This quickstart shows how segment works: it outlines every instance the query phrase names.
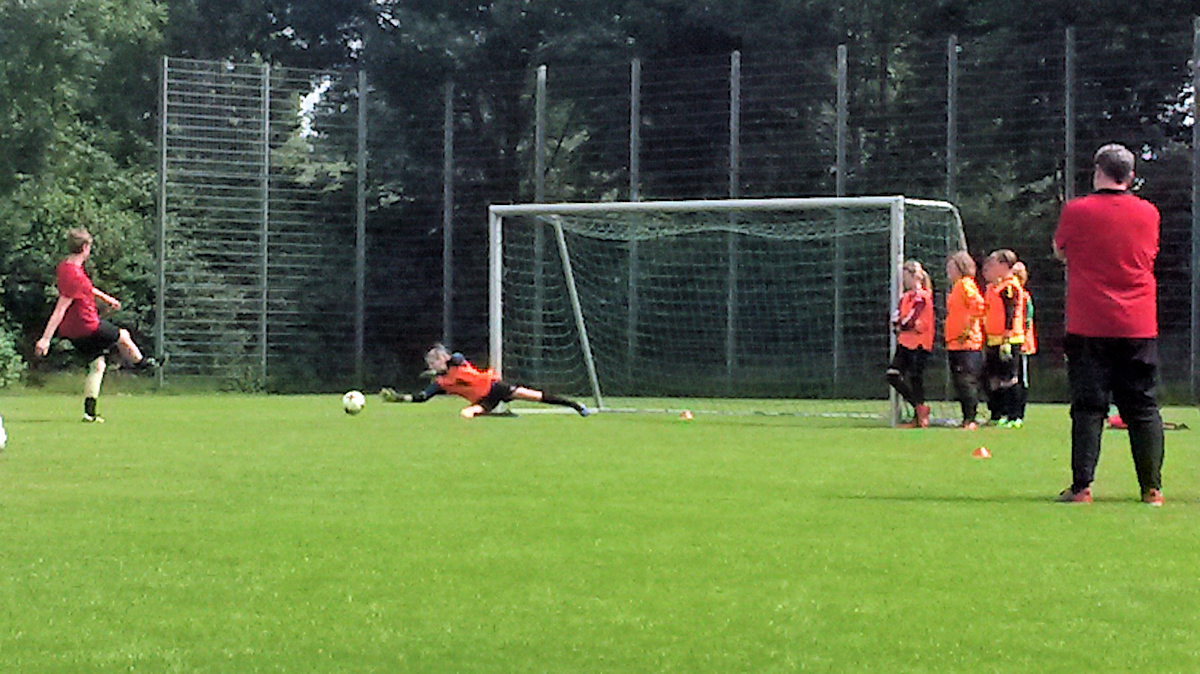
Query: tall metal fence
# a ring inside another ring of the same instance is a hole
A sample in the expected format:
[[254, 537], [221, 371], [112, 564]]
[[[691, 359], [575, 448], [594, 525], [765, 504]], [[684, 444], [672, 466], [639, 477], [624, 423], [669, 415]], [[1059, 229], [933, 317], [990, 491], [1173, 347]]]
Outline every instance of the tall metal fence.
[[1104, 142], [1124, 142], [1139, 154], [1139, 191], [1164, 214], [1158, 271], [1164, 384], [1174, 397], [1196, 396], [1200, 366], [1200, 136], [1195, 95], [1200, 77], [1200, 23], [1190, 26], [1168, 26], [1152, 33], [1070, 29], [1056, 33], [947, 39], [875, 52], [863, 44], [793, 53], [737, 53], [675, 60], [586, 65], [550, 64], [532, 71], [471, 73], [431, 91], [375, 89], [361, 74], [287, 71], [256, 65], [165, 60], [162, 120], [163, 197], [159, 342], [172, 352], [172, 373], [246, 377], [277, 389], [404, 383], [419, 366], [420, 351], [439, 338], [481, 359], [486, 354], [486, 211], [490, 203], [890, 194], [951, 200], [962, 208], [969, 245], [978, 257], [998, 247], [1014, 248], [1029, 266], [1043, 353], [1035, 362], [1045, 384], [1034, 395], [1061, 396], [1063, 269], [1050, 255], [1051, 235], [1063, 200], [1090, 190], [1091, 153]]

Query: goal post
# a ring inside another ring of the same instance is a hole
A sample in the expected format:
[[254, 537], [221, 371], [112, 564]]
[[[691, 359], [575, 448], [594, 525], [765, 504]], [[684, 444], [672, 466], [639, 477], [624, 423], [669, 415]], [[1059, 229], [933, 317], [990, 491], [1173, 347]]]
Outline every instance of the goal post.
[[[900, 409], [882, 376], [895, 343], [887, 321], [900, 293], [900, 265], [907, 258], [922, 260], [936, 280], [948, 254], [967, 247], [957, 207], [947, 202], [894, 196], [836, 197], [493, 205], [489, 209], [489, 356], [491, 369], [510, 381], [591, 398], [599, 409], [662, 409], [867, 415], [895, 420]], [[925, 375], [930, 398], [944, 397], [948, 384], [939, 343]]]

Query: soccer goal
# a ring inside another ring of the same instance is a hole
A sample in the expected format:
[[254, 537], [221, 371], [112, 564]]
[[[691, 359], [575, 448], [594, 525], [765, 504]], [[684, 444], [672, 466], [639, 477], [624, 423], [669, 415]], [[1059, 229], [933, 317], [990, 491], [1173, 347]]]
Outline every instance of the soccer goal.
[[[903, 412], [883, 378], [895, 342], [888, 319], [900, 293], [900, 266], [906, 258], [921, 259], [934, 279], [937, 311], [943, 308], [944, 265], [947, 254], [967, 247], [958, 211], [951, 203], [894, 196], [496, 205], [490, 206], [489, 310], [490, 366], [508, 380], [565, 393], [591, 396], [599, 410], [649, 409], [763, 413], [855, 415], [894, 420]], [[929, 399], [945, 399], [948, 384], [939, 343], [925, 373]]]

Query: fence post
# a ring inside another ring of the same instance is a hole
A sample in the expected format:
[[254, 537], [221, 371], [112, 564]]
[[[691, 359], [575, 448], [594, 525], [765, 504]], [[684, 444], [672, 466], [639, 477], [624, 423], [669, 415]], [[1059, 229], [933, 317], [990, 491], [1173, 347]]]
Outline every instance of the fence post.
[[[741, 55], [739, 50], [731, 53], [730, 70], [729, 129], [729, 179], [728, 194], [729, 198], [737, 198], [740, 193], [740, 123], [741, 101]], [[736, 334], [738, 279], [737, 267], [738, 263], [737, 234], [731, 230], [727, 235], [727, 259], [728, 263], [727, 280], [726, 333], [726, 376], [731, 383], [737, 366], [736, 349]]]
[[365, 366], [365, 299], [366, 277], [366, 198], [367, 150], [367, 117], [368, 99], [366, 70], [358, 70], [357, 78], [356, 185], [355, 240], [355, 343], [354, 362], [356, 386], [361, 388], [364, 382]]
[[[845, 43], [837, 46], [836, 56], [837, 88], [836, 113], [836, 159], [835, 194], [839, 197], [846, 197], [848, 124], [848, 49]], [[834, 311], [832, 367], [832, 395], [837, 396], [840, 391], [840, 362], [844, 347], [844, 331], [842, 307], [845, 281], [845, 253], [843, 237], [839, 235], [834, 240], [834, 259], [833, 272], [834, 278], [833, 297]], [[835, 226], [839, 233], [845, 229], [845, 212], [838, 208], [835, 213]]]
[[1192, 197], [1191, 214], [1192, 218], [1191, 293], [1190, 334], [1190, 389], [1193, 402], [1200, 402], [1200, 16], [1195, 16], [1193, 28], [1192, 77], [1193, 90], [1191, 115], [1193, 120], [1192, 131]]
[[[629, 201], [640, 201], [640, 171], [641, 79], [641, 59], [633, 59], [631, 63], [630, 76], [629, 195]], [[634, 377], [637, 348], [639, 252], [637, 238], [631, 238], [629, 243], [627, 280], [628, 288], [626, 363], [626, 376], [630, 381]]]
[[839, 197], [846, 196], [848, 124], [848, 52], [845, 43], [837, 46], [837, 60], [836, 157], [835, 194]]
[[268, 371], [268, 343], [269, 249], [270, 193], [270, 145], [271, 69], [270, 65], [264, 65], [262, 73], [261, 96], [262, 133], [261, 138], [262, 147], [260, 183], [260, 247], [261, 251], [260, 268], [261, 282], [260, 293], [259, 322], [260, 372], [263, 383], [266, 382]]
[[[540, 378], [541, 362], [544, 340], [544, 325], [543, 321], [545, 297], [545, 265], [544, 254], [546, 225], [539, 221], [534, 226], [534, 286], [533, 367], [536, 378]], [[546, 195], [545, 175], [546, 171], [547, 82], [548, 76], [548, 66], [542, 65], [537, 68], [536, 81], [535, 110], [535, 174], [534, 178], [535, 190], [534, 201], [538, 203], [545, 201]]]
[[958, 59], [959, 47], [957, 35], [953, 34], [948, 38], [947, 50], [947, 97], [946, 176], [946, 199], [951, 203], [955, 203], [957, 196], [957, 182], [958, 160], [957, 154], [958, 134], [958, 111], [957, 107], [958, 87]]
[[453, 82], [446, 82], [444, 92], [443, 145], [443, 203], [442, 222], [443, 300], [442, 343], [453, 344], [454, 275], [453, 241], [454, 237], [454, 115], [453, 111], [455, 86]]
[[642, 65], [640, 59], [633, 59], [631, 63], [630, 78], [630, 125], [629, 148], [629, 201], [640, 201], [640, 158], [641, 140], [640, 136], [641, 114], [641, 93]]
[[[156, 355], [161, 357], [165, 350], [164, 343], [165, 337], [166, 247], [165, 243], [167, 212], [167, 130], [169, 78], [169, 57], [165, 56], [161, 59], [161, 76], [159, 96], [159, 162], [157, 218], [156, 269], [157, 295], [155, 305], [155, 343]], [[158, 368], [156, 375], [157, 385], [162, 386], [164, 376], [162, 368]]]
[[1074, 198], [1076, 193], [1075, 156], [1075, 73], [1076, 69], [1075, 38], [1075, 26], [1068, 26], [1065, 33], [1064, 108], [1064, 150], [1065, 154], [1064, 169], [1064, 196], [1067, 201]]

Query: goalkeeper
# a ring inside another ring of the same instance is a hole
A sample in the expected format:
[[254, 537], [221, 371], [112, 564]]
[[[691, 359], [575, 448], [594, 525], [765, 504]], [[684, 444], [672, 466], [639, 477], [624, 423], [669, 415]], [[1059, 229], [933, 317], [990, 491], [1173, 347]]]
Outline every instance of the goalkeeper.
[[461, 417], [468, 419], [491, 412], [501, 403], [516, 399], [569, 407], [582, 416], [587, 416], [591, 413], [587, 407], [569, 399], [526, 387], [510, 384], [501, 380], [490, 370], [479, 370], [460, 353], [451, 353], [444, 345], [436, 344], [425, 355], [425, 362], [428, 368], [424, 374], [433, 377], [433, 382], [422, 391], [415, 394], [398, 394], [393, 389], [385, 388], [381, 390], [381, 396], [385, 402], [408, 402], [421, 403], [443, 393], [458, 395], [472, 403], [460, 412]]
[[1020, 428], [1023, 422], [1018, 415], [1019, 397], [1018, 357], [1024, 342], [1024, 293], [1012, 268], [1018, 261], [1015, 253], [1007, 248], [991, 252], [984, 262], [983, 273], [988, 285], [985, 295], [985, 317], [984, 321], [985, 343], [985, 372], [989, 393], [989, 406], [993, 411], [993, 420], [1001, 427]]

